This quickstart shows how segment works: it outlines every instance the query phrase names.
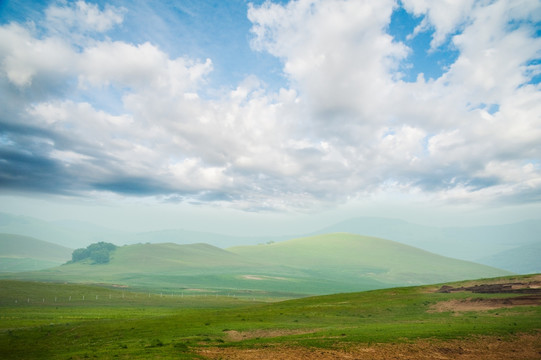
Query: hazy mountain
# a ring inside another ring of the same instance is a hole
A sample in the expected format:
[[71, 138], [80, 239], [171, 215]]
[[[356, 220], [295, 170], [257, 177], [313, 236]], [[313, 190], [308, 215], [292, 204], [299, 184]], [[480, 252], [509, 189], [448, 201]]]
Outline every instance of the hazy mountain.
[[78, 248], [85, 247], [92, 243], [103, 241], [118, 245], [142, 243], [158, 243], [171, 242], [179, 244], [205, 243], [224, 248], [238, 245], [255, 244], [285, 240], [292, 236], [233, 236], [214, 233], [175, 229], [145, 232], [135, 232], [115, 230], [103, 227], [87, 222], [72, 220], [53, 221], [49, 222], [30, 217], [13, 215], [5, 213], [0, 213], [0, 232], [17, 234], [34, 237], [39, 239], [72, 248]]
[[23, 235], [71, 248], [76, 248], [85, 247], [93, 242], [106, 241], [116, 243], [115, 239], [119, 237], [122, 232], [112, 230], [88, 223], [76, 221], [49, 222], [26, 216], [18, 216], [4, 213], [0, 213], [0, 232]]
[[524, 274], [541, 273], [541, 244], [537, 243], [528, 245], [521, 246], [486, 257], [478, 259], [477, 262], [488, 265], [494, 266], [514, 272]]
[[92, 265], [90, 261], [65, 265], [56, 268], [35, 273], [21, 273], [13, 277], [21, 279], [50, 280], [80, 282], [93, 282], [128, 285], [141, 288], [180, 289], [203, 289], [207, 291], [224, 291], [228, 289], [239, 289], [278, 292], [297, 295], [320, 294], [374, 289], [399, 285], [411, 285], [505, 275], [509, 272], [469, 262], [447, 258], [388, 240], [341, 233], [297, 239], [271, 244], [236, 247], [225, 250], [206, 244], [179, 245], [175, 244], [142, 244], [119, 247], [112, 253], [110, 263], [102, 265]]
[[59, 245], [43, 241], [30, 237], [18, 235], [0, 233], [0, 272], [28, 271], [49, 268], [60, 265], [71, 259], [72, 249], [67, 248]]
[[519, 223], [490, 226], [462, 227], [433, 227], [414, 224], [400, 220], [376, 218], [367, 218], [363, 217], [347, 220], [315, 232], [319, 234], [334, 232], [348, 232], [363, 235], [381, 237], [420, 248], [432, 252], [450, 257], [466, 260], [473, 260], [486, 257], [524, 245], [541, 244], [541, 221], [537, 220], [524, 221]]
[[171, 229], [165, 230], [139, 233], [133, 234], [124, 234], [121, 238], [123, 242], [127, 244], [144, 243], [159, 243], [170, 242], [178, 244], [185, 244], [204, 243], [219, 247], [224, 248], [240, 245], [251, 245], [262, 244], [273, 241], [282, 241], [292, 238], [288, 236], [235, 236], [204, 232], [193, 231], [181, 229]]

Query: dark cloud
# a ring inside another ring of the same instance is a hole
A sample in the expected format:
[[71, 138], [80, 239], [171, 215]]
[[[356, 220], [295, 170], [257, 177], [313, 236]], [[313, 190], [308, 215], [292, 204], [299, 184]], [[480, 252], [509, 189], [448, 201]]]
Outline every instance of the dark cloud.
[[74, 187], [73, 180], [64, 170], [62, 164], [40, 155], [22, 151], [12, 151], [0, 148], [0, 188], [35, 192], [71, 194], [76, 193], [80, 190], [77, 186]]
[[138, 177], [127, 177], [123, 175], [118, 175], [118, 177], [113, 177], [112, 179], [90, 184], [91, 187], [97, 190], [104, 191], [108, 191], [120, 194], [127, 195], [145, 196], [169, 194], [175, 192], [166, 185], [152, 178]]

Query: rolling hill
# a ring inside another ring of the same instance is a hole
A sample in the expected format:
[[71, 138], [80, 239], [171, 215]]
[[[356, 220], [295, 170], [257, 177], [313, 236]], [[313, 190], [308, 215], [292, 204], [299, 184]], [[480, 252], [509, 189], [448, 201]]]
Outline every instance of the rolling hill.
[[322, 277], [327, 278], [331, 275], [338, 278], [350, 280], [368, 278], [390, 285], [415, 285], [464, 279], [504, 275], [505, 273], [498, 269], [470, 262], [448, 258], [395, 242], [378, 238], [345, 233], [335, 233], [295, 239], [288, 241], [261, 246], [234, 247], [227, 250], [251, 259], [256, 259], [268, 263], [284, 265], [313, 271]]
[[71, 258], [72, 250], [68, 248], [55, 244], [36, 239], [31, 237], [18, 235], [0, 233], [0, 272], [33, 271], [57, 266], [63, 264]]
[[505, 275], [509, 272], [469, 262], [446, 258], [391, 241], [350, 234], [339, 233], [291, 240], [279, 243], [231, 248], [226, 250], [206, 244], [181, 245], [168, 243], [164, 244], [142, 244], [119, 247], [112, 254], [109, 264], [93, 265], [89, 262], [73, 263], [42, 271], [16, 274], [12, 278], [24, 279], [117, 284], [142, 289], [164, 290], [174, 292], [190, 291], [220, 293], [257, 291], [270, 293], [274, 296], [290, 297], [385, 288], [398, 285], [412, 285]]
[[[169, 242], [179, 244], [205, 243], [222, 248], [244, 245], [252, 245], [283, 241], [297, 237], [319, 235], [338, 232], [344, 232], [392, 240], [437, 254], [458, 259], [472, 261], [499, 268], [506, 268], [510, 259], [505, 256], [494, 256], [520, 247], [537, 246], [541, 243], [541, 221], [537, 219], [515, 223], [492, 226], [439, 227], [419, 225], [400, 220], [370, 217], [359, 217], [340, 222], [308, 234], [299, 235], [265, 236], [258, 234], [251, 236], [239, 236], [182, 229], [170, 229], [155, 231], [137, 232], [126, 230], [114, 230], [86, 222], [70, 220], [56, 221], [45, 221], [26, 216], [21, 216], [0, 212], [0, 233], [8, 233], [28, 236], [72, 248], [85, 247], [92, 243], [103, 241], [118, 245], [144, 243], [156, 244]], [[522, 257], [517, 260], [522, 268], [530, 269], [537, 267], [537, 261], [528, 257]]]

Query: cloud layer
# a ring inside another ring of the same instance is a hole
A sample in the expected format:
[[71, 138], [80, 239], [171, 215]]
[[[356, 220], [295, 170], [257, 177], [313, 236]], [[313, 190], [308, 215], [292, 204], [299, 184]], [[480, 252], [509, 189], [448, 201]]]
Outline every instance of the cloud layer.
[[254, 75], [237, 84], [209, 90], [207, 79], [218, 59], [193, 59], [189, 55], [173, 58], [152, 42], [132, 43], [108, 37], [112, 29], [123, 26], [123, 19], [130, 9], [107, 6], [103, 8], [83, 2], [50, 5], [40, 23], [8, 23], [0, 27], [0, 93], [0, 171], [0, 187], [5, 191], [27, 191], [89, 196], [113, 194], [124, 196], [155, 196], [164, 200], [222, 204], [248, 210], [271, 209], [310, 209], [343, 202], [377, 192], [421, 193], [451, 201], [488, 201], [541, 202], [541, 93], [538, 78], [541, 72], [541, 41], [536, 26], [541, 20], [541, 9], [535, 1], [477, 1], [434, 2], [402, 0], [405, 11], [423, 19], [409, 36], [432, 32], [431, 52], [442, 46], [453, 46], [460, 54], [438, 79], [426, 80], [420, 72], [415, 82], [405, 82], [400, 71], [414, 55], [411, 48], [389, 35], [390, 18], [399, 5], [394, 1], [297, 0], [281, 5], [270, 2], [249, 6], [247, 15], [252, 24], [252, 46], [255, 51], [267, 52], [280, 59], [287, 82], [278, 92], [271, 91]]

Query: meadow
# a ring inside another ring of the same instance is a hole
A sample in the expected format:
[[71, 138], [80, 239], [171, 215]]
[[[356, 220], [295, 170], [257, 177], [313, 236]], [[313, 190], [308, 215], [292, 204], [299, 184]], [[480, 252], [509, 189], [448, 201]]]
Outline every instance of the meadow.
[[[492, 342], [510, 344], [508, 351], [524, 358], [539, 358], [541, 354], [541, 307], [536, 302], [511, 306], [513, 299], [525, 295], [504, 293], [438, 292], [442, 285], [397, 288], [303, 298], [284, 301], [270, 297], [265, 299], [246, 296], [199, 295], [134, 292], [107, 286], [50, 283], [2, 280], [0, 284], [0, 357], [4, 359], [140, 359], [157, 358], [168, 359], [303, 358], [299, 356], [282, 357], [288, 352], [302, 351], [314, 355], [307, 358], [339, 358], [339, 354], [383, 347], [412, 346], [420, 341], [443, 344], [455, 341], [479, 341], [489, 338]], [[527, 282], [538, 284], [541, 280], [540, 276], [519, 276], [449, 284], [454, 287], [503, 282]], [[441, 304], [470, 304], [474, 308], [446, 307]], [[456, 354], [446, 354], [452, 358], [458, 358]]]

